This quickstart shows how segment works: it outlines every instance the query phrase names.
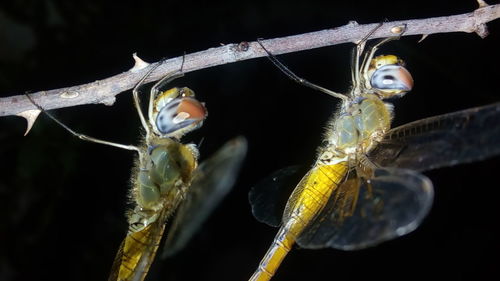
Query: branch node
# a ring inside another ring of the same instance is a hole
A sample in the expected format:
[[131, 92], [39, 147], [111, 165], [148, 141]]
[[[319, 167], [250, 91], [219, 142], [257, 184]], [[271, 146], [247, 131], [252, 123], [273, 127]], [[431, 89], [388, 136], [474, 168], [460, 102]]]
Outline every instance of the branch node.
[[233, 45], [229, 48], [233, 51], [236, 52], [245, 52], [249, 50], [249, 46], [250, 46], [249, 42], [245, 41], [243, 41], [238, 44], [231, 44]]
[[348, 22], [347, 26], [350, 27], [355, 27], [359, 26], [359, 23], [355, 22], [357, 21], [352, 20]]
[[67, 99], [72, 99], [77, 97], [81, 94], [79, 92], [75, 91], [64, 91], [64, 92], [60, 94], [60, 98]]
[[478, 35], [483, 39], [488, 36], [489, 32], [484, 19], [487, 9], [484, 8], [490, 5], [486, 4], [483, 0], [478, 0], [479, 6], [479, 8], [477, 9], [472, 13], [474, 22], [473, 25], [472, 30], [469, 32], [474, 32]]
[[486, 24], [478, 24], [480, 25], [476, 26], [475, 30], [474, 30], [476, 34], [480, 36], [483, 39], [489, 35], [489, 32]]
[[107, 106], [111, 106], [115, 103], [116, 99], [116, 97], [114, 96], [109, 96], [99, 101], [101, 102], [101, 103]]

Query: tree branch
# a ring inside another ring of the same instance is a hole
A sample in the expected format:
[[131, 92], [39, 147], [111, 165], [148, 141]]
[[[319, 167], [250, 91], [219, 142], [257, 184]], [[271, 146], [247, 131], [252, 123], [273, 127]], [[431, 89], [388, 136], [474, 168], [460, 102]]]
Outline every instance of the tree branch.
[[[152, 65], [142, 64], [136, 58], [136, 66], [125, 72], [102, 80], [80, 85], [57, 89], [37, 92], [30, 94], [39, 105], [46, 109], [52, 109], [85, 104], [100, 104], [113, 105], [116, 95], [134, 87]], [[425, 35], [440, 33], [459, 32], [476, 33], [483, 38], [488, 34], [486, 24], [500, 17], [500, 4], [488, 6], [482, 6], [473, 12], [459, 15], [413, 20], [386, 22], [372, 35], [370, 39], [394, 36], [390, 29], [399, 26], [406, 25], [404, 36], [413, 35]], [[375, 28], [378, 24], [372, 24], [360, 25], [352, 21], [349, 24], [336, 28], [285, 37], [260, 41], [274, 54], [288, 53], [345, 43], [358, 41]], [[182, 71], [186, 73], [219, 65], [266, 56], [265, 52], [261, 49], [257, 42], [242, 42], [238, 44], [230, 44], [186, 55]], [[0, 116], [17, 115], [26, 118], [36, 110], [35, 106], [28, 100], [24, 94], [0, 98]], [[168, 73], [179, 70], [182, 62], [182, 56], [159, 62], [160, 66], [149, 76], [146, 82], [156, 81]]]

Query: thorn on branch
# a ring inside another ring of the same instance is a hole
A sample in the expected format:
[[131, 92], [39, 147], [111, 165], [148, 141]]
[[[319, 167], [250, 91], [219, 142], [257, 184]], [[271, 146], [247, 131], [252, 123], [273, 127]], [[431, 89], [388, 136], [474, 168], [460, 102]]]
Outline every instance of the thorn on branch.
[[141, 70], [150, 65], [150, 63], [148, 63], [143, 60], [137, 56], [137, 53], [133, 53], [133, 55], [132, 55], [135, 62], [134, 66], [128, 71], [135, 73]]
[[26, 119], [27, 123], [27, 128], [24, 134], [25, 137], [29, 132], [33, 126], [37, 118], [41, 112], [41, 110], [37, 109], [32, 109], [34, 110], [29, 110], [21, 112], [15, 115], [22, 117]]

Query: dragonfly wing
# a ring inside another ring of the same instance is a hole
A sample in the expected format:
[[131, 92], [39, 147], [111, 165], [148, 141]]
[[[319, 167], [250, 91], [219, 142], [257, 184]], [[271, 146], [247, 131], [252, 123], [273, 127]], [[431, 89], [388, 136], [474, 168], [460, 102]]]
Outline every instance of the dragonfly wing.
[[196, 170], [192, 183], [187, 192], [185, 200], [181, 204], [174, 219], [166, 240], [162, 258], [171, 256], [184, 247], [192, 236], [206, 219], [213, 210], [231, 189], [235, 181], [247, 150], [247, 140], [243, 137], [238, 137], [229, 141], [210, 158], [203, 162]]
[[252, 213], [258, 221], [277, 228], [281, 223], [286, 204], [290, 195], [305, 173], [301, 166], [289, 166], [274, 172], [252, 187], [249, 193], [249, 201], [252, 209]]
[[500, 102], [488, 105], [419, 120], [390, 130], [383, 141], [370, 153], [369, 157], [382, 167], [393, 167], [406, 168], [419, 171], [423, 171], [470, 162], [477, 161], [500, 154]]
[[376, 245], [380, 243], [406, 234], [412, 231], [418, 226], [429, 211], [433, 200], [433, 189], [431, 181], [426, 177], [414, 171], [404, 169], [388, 168], [386, 169], [376, 169], [374, 178], [367, 183], [362, 184], [360, 179], [352, 176], [337, 188], [332, 195], [328, 203], [297, 239], [298, 244], [305, 248], [322, 248], [329, 247], [344, 250], [356, 250]]
[[161, 215], [157, 220], [138, 232], [129, 232], [121, 244], [114, 261], [108, 281], [143, 281], [153, 261], [164, 231], [165, 225], [165, 216]]

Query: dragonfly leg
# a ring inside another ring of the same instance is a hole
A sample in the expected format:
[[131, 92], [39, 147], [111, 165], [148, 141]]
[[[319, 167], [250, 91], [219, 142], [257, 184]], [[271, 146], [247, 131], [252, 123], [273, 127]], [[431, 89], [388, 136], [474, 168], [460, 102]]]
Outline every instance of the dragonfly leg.
[[362, 154], [359, 159], [357, 167], [356, 165], [356, 170], [357, 174], [364, 178], [370, 179], [374, 176], [374, 172], [378, 167], [374, 162], [369, 159], [367, 155], [363, 154]]
[[334, 97], [339, 98], [343, 100], [347, 100], [347, 96], [343, 94], [332, 91], [318, 85], [314, 84], [310, 82], [305, 79], [298, 76], [277, 59], [272, 53], [265, 48], [260, 39], [257, 39], [257, 41], [262, 48], [267, 54], [268, 59], [279, 69], [292, 80], [302, 85], [322, 92]]
[[[385, 38], [381, 40], [381, 41], [377, 43], [368, 50], [367, 51], [362, 63], [361, 66], [362, 74], [367, 75], [371, 60], [373, 59], [375, 53], [381, 45], [382, 45], [394, 40], [399, 40], [406, 29], [406, 25], [402, 25], [402, 31], [396, 36]], [[368, 77], [364, 77], [365, 80]]]
[[152, 121], [153, 123], [153, 117], [154, 100], [156, 96], [160, 93], [162, 88], [169, 83], [174, 80], [180, 77], [184, 76], [183, 69], [184, 64], [185, 60], [185, 54], [182, 59], [182, 63], [180, 69], [177, 71], [170, 73], [169, 73], [156, 83], [155, 83], [151, 89], [148, 110], [148, 117], [151, 123]]
[[364, 68], [360, 66], [360, 57], [362, 56], [366, 43], [374, 32], [379, 29], [382, 25], [382, 23], [380, 23], [374, 28], [357, 43], [352, 53], [352, 64], [351, 73], [353, 88], [355, 88], [359, 87], [360, 79], [360, 70]]
[[162, 61], [161, 61], [157, 63], [151, 66], [151, 67], [146, 73], [138, 82], [134, 88], [133, 91], [134, 106], [135, 106], [139, 116], [142, 125], [146, 132], [146, 138], [148, 139], [150, 135], [150, 127], [147, 123], [141, 108], [139, 94], [139, 88], [143, 85], [145, 81], [151, 74], [154, 70], [162, 64]]
[[41, 111], [45, 113], [48, 117], [54, 121], [63, 128], [74, 136], [86, 141], [102, 144], [128, 150], [132, 150], [136, 151], [140, 154], [141, 153], [139, 148], [135, 146], [131, 145], [127, 145], [121, 144], [99, 139], [76, 132], [66, 125], [59, 120], [51, 114], [45, 110], [38, 104], [37, 104], [29, 94], [25, 94], [30, 101], [32, 103]]

